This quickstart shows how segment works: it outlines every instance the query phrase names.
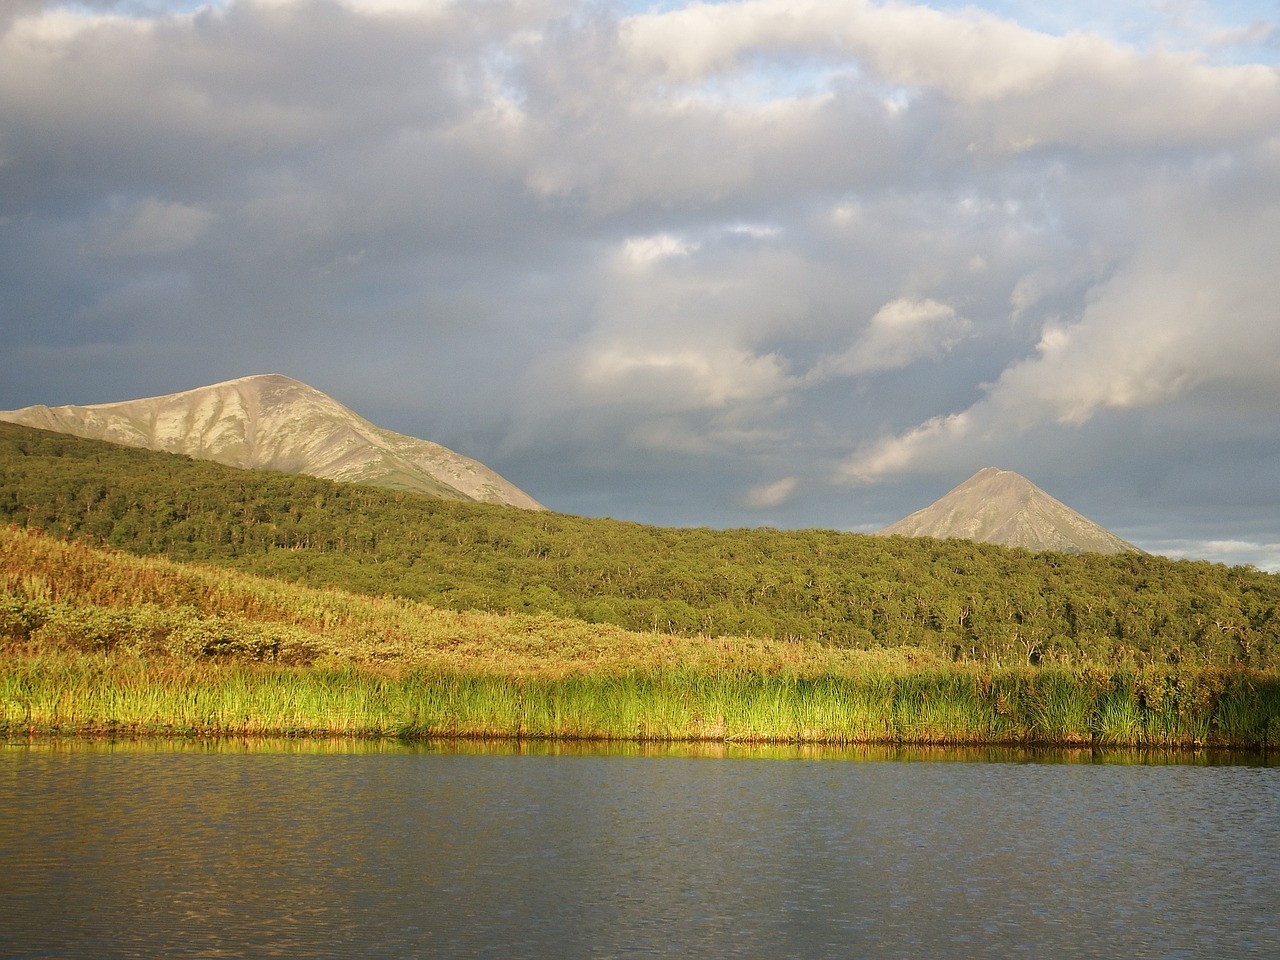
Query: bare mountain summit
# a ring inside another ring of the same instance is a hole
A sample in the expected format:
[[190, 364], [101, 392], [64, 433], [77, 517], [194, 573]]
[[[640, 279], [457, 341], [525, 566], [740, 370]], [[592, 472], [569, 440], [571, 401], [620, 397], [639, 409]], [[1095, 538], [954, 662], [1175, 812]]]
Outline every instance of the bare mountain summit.
[[546, 508], [486, 466], [437, 444], [379, 428], [321, 392], [288, 377], [273, 374], [246, 377], [165, 396], [89, 406], [33, 406], [14, 411], [0, 411], [1, 420], [92, 439], [181, 454], [243, 468], [259, 468], [421, 492], [444, 498], [502, 504], [535, 510]]
[[987, 466], [931, 505], [879, 531], [879, 535], [898, 535], [944, 539], [959, 538], [1001, 545], [1022, 547], [1035, 551], [1048, 550], [1071, 553], [1093, 552], [1110, 554], [1143, 551], [1074, 511], [1016, 473]]

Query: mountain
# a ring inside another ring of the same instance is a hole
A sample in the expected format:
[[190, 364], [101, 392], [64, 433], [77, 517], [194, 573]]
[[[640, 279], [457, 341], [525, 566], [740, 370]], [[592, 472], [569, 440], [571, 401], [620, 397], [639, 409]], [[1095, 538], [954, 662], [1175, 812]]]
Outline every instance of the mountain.
[[961, 538], [987, 543], [1072, 553], [1118, 553], [1142, 551], [1071, 509], [1016, 473], [987, 466], [931, 505], [877, 532], [881, 536], [899, 535], [942, 539]]
[[379, 428], [323, 393], [284, 375], [249, 376], [166, 396], [87, 406], [33, 406], [13, 411], [0, 411], [0, 419], [56, 432], [216, 461], [230, 466], [265, 469], [425, 493], [443, 498], [501, 504], [533, 510], [546, 509], [536, 500], [482, 464], [437, 444]]

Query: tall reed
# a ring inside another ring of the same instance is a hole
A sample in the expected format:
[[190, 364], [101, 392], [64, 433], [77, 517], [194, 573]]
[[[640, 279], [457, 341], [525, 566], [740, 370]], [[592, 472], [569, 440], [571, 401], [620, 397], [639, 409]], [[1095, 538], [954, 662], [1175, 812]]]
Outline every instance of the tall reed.
[[[101, 655], [13, 657], [0, 664], [0, 727], [10, 736], [24, 732], [363, 736], [380, 737], [491, 737], [676, 741], [961, 744], [1011, 744], [1280, 747], [1280, 679], [1273, 675], [1100, 676], [1081, 671], [984, 673], [963, 667], [911, 674], [869, 670], [858, 675], [808, 677], [678, 670], [520, 677], [477, 672], [418, 670], [396, 674], [363, 668], [303, 669], [266, 665], [150, 662]], [[1158, 679], [1163, 699], [1143, 699]]]

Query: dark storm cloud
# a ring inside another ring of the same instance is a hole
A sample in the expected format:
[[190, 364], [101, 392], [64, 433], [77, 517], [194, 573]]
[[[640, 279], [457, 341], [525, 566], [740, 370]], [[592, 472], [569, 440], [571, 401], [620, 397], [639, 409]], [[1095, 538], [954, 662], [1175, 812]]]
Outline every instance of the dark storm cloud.
[[408, 0], [234, 0], [206, 6], [138, 3], [17, 4], [0, 19], [0, 406], [127, 399], [272, 369], [304, 379], [386, 426], [433, 439], [485, 460], [554, 508], [663, 522], [876, 528], [914, 510], [989, 462], [1021, 472], [1088, 515], [1153, 548], [1280, 564], [1274, 490], [1255, 478], [1277, 472], [1280, 330], [1271, 253], [1280, 227], [1280, 76], [1248, 58], [1270, 33], [1195, 10], [1147, 45], [1093, 28], [1039, 33], [1017, 22], [1032, 12], [1004, 3], [996, 12], [838, 0], [693, 4], [651, 14], [602, 3]]

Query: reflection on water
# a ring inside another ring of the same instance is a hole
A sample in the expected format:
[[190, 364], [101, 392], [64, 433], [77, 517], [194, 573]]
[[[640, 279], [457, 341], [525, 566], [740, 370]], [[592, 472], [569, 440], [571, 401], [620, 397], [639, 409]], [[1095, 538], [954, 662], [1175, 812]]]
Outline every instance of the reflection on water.
[[1280, 768], [1215, 756], [863, 749], [846, 751], [701, 745], [684, 747], [283, 741], [114, 744], [74, 742], [0, 749], [0, 956], [9, 957], [856, 957], [1276, 957], [1280, 948]]
[[1280, 755], [1238, 750], [1214, 749], [1195, 750], [1125, 747], [1029, 747], [1002, 745], [944, 746], [901, 744], [872, 744], [837, 746], [818, 744], [762, 744], [723, 742], [652, 742], [494, 738], [421, 740], [365, 738], [256, 737], [124, 739], [43, 737], [0, 742], [0, 753], [25, 752], [240, 754], [244, 753], [339, 754], [409, 754], [515, 756], [586, 756], [853, 761], [1122, 764], [1197, 766], [1280, 766]]

